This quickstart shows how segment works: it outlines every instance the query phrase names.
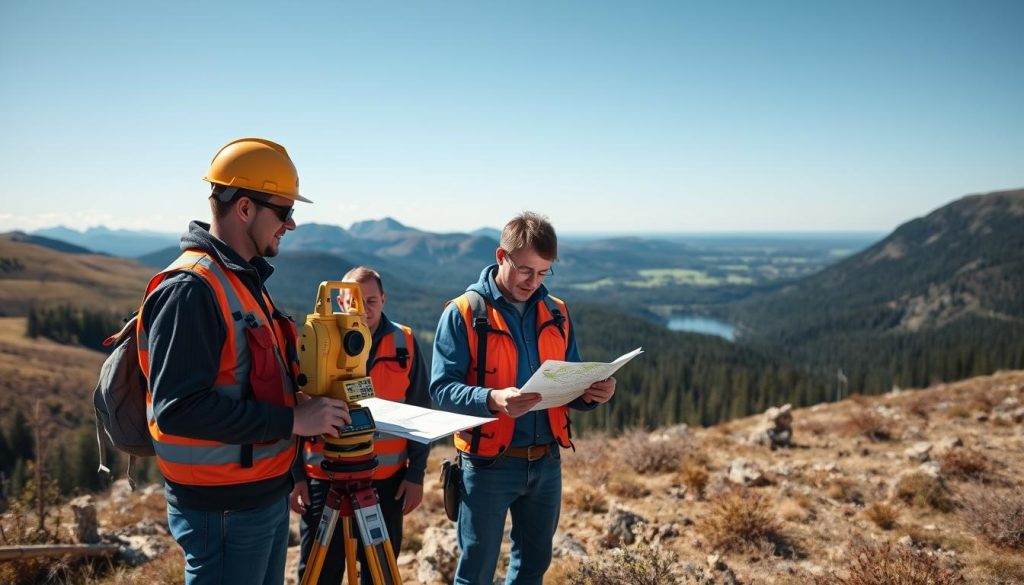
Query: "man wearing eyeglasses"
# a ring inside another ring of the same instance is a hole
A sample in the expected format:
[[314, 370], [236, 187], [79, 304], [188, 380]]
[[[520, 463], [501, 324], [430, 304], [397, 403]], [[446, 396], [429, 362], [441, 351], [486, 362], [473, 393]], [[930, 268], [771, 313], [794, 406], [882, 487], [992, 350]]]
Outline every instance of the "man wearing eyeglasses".
[[518, 390], [545, 360], [581, 361], [571, 323], [564, 303], [549, 294], [544, 282], [554, 274], [553, 263], [557, 258], [557, 238], [553, 227], [543, 216], [527, 211], [505, 224], [495, 256], [497, 261], [483, 270], [478, 281], [447, 306], [439, 322], [434, 340], [430, 392], [438, 408], [464, 414], [495, 417], [496, 421], [454, 435], [463, 471], [457, 529], [461, 553], [454, 583], [461, 585], [492, 583], [501, 545], [506, 516], [511, 512], [511, 554], [506, 584], [540, 584], [551, 561], [552, 543], [560, 512], [561, 468], [559, 449], [572, 447], [569, 409], [590, 410], [609, 400], [616, 390], [614, 377], [594, 384], [579, 398], [567, 405], [531, 412], [541, 395]]
[[329, 398], [297, 399], [295, 379], [298, 371], [295, 325], [278, 310], [265, 286], [274, 269], [265, 259], [277, 255], [282, 236], [295, 228], [291, 210], [296, 201], [311, 202], [299, 194], [297, 171], [283, 146], [264, 139], [247, 138], [230, 142], [217, 152], [204, 179], [211, 183], [211, 223], [193, 221], [181, 241], [182, 255], [150, 281], [138, 322], [139, 362], [148, 382], [147, 401], [150, 433], [165, 484], [169, 529], [185, 555], [185, 583], [192, 585], [229, 582], [283, 584], [288, 535], [288, 495], [292, 487], [291, 466], [297, 452], [294, 437], [333, 433], [351, 421], [344, 401]]

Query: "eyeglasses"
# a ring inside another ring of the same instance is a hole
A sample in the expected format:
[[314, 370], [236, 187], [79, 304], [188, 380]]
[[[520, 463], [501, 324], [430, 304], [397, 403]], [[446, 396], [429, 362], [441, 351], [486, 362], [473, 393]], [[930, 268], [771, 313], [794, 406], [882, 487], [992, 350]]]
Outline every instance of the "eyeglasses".
[[255, 204], [270, 209], [275, 212], [280, 221], [286, 223], [291, 219], [294, 211], [294, 206], [282, 206], [265, 201], [252, 196], [248, 196]]
[[521, 276], [527, 279], [532, 278], [535, 274], [538, 278], [542, 279], [550, 277], [554, 275], [553, 265], [544, 270], [538, 271], [528, 267], [518, 267], [512, 259], [511, 254], [507, 251], [505, 251], [505, 258], [513, 269]]

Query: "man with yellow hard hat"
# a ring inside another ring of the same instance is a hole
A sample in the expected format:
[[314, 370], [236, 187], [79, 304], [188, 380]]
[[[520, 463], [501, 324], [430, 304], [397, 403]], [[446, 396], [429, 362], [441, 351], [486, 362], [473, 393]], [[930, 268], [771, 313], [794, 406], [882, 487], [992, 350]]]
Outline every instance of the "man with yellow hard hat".
[[291, 467], [296, 454], [296, 437], [333, 433], [350, 422], [346, 402], [328, 397], [297, 400], [297, 333], [293, 321], [276, 307], [265, 285], [274, 270], [265, 258], [277, 256], [281, 238], [294, 228], [293, 205], [298, 201], [311, 202], [299, 194], [298, 174], [285, 148], [260, 138], [245, 138], [230, 142], [215, 154], [204, 180], [212, 184], [210, 224], [194, 220], [181, 240], [182, 254], [149, 282], [138, 322], [140, 364], [148, 382], [147, 400], [149, 429], [165, 485], [169, 530], [184, 552], [187, 585], [214, 583], [283, 584], [288, 535], [288, 495], [292, 487]]

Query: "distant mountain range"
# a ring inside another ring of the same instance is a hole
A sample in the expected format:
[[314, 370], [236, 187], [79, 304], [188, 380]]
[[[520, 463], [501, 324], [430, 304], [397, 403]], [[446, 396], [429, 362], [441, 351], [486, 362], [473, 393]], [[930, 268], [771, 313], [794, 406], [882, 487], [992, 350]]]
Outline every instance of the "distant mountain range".
[[[823, 240], [754, 238], [674, 240], [630, 237], [562, 241], [550, 288], [573, 303], [596, 303], [654, 320], [679, 311], [715, 315], [739, 326], [738, 344], [754, 347], [761, 353], [835, 374], [842, 369], [851, 386], [880, 391], [895, 385], [919, 385], [988, 372], [1000, 367], [1024, 367], [1024, 189], [964, 197], [902, 226], [878, 242], [844, 236]], [[372, 265], [385, 276], [390, 313], [424, 333], [432, 330], [444, 304], [476, 279], [482, 267], [494, 262], [497, 230], [481, 229], [472, 234], [426, 232], [389, 218], [355, 223], [349, 228], [305, 223], [284, 238], [271, 288], [281, 303], [300, 317], [310, 310], [318, 282], [338, 278], [354, 265]], [[23, 283], [3, 283], [32, 263], [57, 261], [22, 259], [23, 252], [12, 252], [0, 260], [0, 282], [8, 291], [8, 315], [31, 303], [56, 297], [50, 281], [40, 278], [36, 289]], [[65, 265], [73, 255], [81, 257], [83, 275], [97, 262], [76, 242], [61, 241], [57, 236], [71, 237], [78, 232], [56, 229], [30, 235], [9, 233], [6, 244], [50, 248]], [[163, 245], [140, 257], [138, 294], [150, 272], [166, 265], [178, 254], [177, 245]], [[87, 233], [94, 239], [128, 239], [125, 232], [96, 228]], [[77, 278], [103, 288], [103, 275]], [[109, 257], [102, 265], [132, 265], [129, 261]], [[80, 302], [78, 295], [67, 295], [70, 302]], [[155, 244], [161, 237], [143, 234]]]
[[175, 234], [144, 231], [110, 229], [105, 227], [92, 227], [83, 232], [61, 226], [33, 231], [32, 235], [45, 237], [66, 242], [90, 250], [117, 256], [128, 257], [135, 257], [164, 248], [177, 242], [179, 236]]

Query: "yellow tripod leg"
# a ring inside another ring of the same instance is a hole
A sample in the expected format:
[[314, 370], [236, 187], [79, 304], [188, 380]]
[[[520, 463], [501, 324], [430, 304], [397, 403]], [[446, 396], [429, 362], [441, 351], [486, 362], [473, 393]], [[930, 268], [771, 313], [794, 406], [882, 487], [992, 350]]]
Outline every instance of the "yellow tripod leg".
[[[386, 540], [375, 545], [364, 546], [364, 551], [367, 559], [368, 569], [370, 570], [374, 585], [401, 585], [397, 564], [390, 541]], [[382, 564], [382, 555], [384, 564]]]
[[318, 581], [337, 521], [339, 512], [336, 508], [325, 507], [319, 523], [316, 536], [307, 561], [301, 585], [316, 585]]
[[344, 546], [346, 565], [346, 569], [348, 585], [358, 585], [357, 568], [356, 541], [352, 529], [352, 519], [344, 516], [343, 521]]

